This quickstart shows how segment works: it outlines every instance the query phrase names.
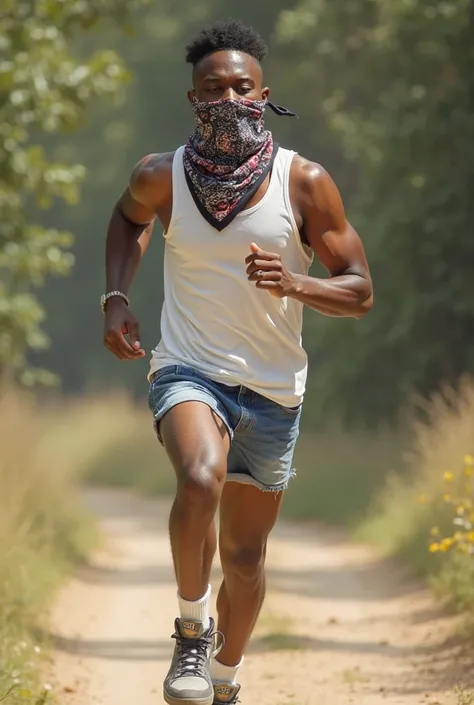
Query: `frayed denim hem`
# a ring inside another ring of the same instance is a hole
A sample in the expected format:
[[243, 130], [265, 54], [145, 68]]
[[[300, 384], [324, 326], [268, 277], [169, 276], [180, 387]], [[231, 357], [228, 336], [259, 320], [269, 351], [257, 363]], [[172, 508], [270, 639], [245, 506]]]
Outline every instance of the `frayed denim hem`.
[[235, 482], [243, 484], [247, 484], [255, 487], [263, 492], [269, 492], [277, 494], [286, 491], [290, 482], [296, 475], [296, 469], [292, 468], [287, 478], [284, 482], [273, 485], [266, 485], [260, 482], [250, 475], [245, 473], [228, 473], [226, 477], [226, 482]]

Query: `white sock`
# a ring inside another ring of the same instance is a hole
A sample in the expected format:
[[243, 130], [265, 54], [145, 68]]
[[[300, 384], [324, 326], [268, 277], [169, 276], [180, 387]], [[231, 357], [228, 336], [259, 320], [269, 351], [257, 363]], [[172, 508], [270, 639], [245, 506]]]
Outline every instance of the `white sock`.
[[236, 666], [228, 666], [221, 663], [215, 658], [211, 658], [211, 664], [210, 671], [213, 682], [222, 682], [237, 685], [236, 680], [237, 674], [244, 661], [244, 656]]
[[208, 629], [210, 625], [209, 614], [209, 607], [211, 592], [211, 585], [209, 585], [205, 595], [197, 601], [188, 601], [183, 599], [178, 592], [178, 597], [180, 613], [180, 617], [186, 619], [191, 619], [199, 620], [202, 622], [204, 630]]

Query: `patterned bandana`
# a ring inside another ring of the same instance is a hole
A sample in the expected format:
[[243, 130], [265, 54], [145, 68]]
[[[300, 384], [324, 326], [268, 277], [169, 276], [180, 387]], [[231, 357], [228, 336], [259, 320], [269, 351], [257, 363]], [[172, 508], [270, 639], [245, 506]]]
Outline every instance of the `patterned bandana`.
[[268, 175], [279, 147], [273, 140], [272, 134], [264, 129], [264, 113], [267, 105], [279, 115], [296, 116], [290, 111], [262, 100], [256, 101], [224, 99], [213, 102], [193, 102], [193, 111], [198, 125], [185, 146], [183, 161], [187, 183], [193, 198], [203, 217], [220, 232], [242, 211]]

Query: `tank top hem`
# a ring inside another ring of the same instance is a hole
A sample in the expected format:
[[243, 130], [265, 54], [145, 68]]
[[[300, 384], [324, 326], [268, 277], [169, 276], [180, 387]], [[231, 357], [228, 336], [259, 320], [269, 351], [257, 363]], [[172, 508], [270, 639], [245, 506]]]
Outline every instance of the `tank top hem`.
[[230, 373], [225, 374], [203, 368], [200, 364], [195, 361], [182, 358], [165, 357], [159, 357], [154, 356], [150, 364], [150, 369], [146, 379], [151, 383], [153, 375], [160, 370], [168, 366], [180, 366], [192, 368], [211, 381], [231, 387], [242, 386], [266, 398], [284, 408], [294, 408], [299, 406], [303, 403], [305, 390], [302, 394], [286, 395], [272, 394], [268, 389], [252, 382]]

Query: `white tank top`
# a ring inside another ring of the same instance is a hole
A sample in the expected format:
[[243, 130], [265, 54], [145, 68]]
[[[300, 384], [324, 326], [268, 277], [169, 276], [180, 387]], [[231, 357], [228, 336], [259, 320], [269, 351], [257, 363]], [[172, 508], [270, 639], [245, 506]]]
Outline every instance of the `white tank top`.
[[289, 173], [295, 152], [280, 148], [275, 159], [268, 188], [262, 199], [255, 205], [239, 213], [223, 231], [219, 232], [204, 219], [194, 202], [186, 181], [183, 163], [183, 146], [176, 151], [173, 164], [173, 204], [170, 224], [165, 237], [164, 272], [164, 301], [161, 317], [161, 340], [152, 353], [149, 376], [166, 365], [179, 364], [193, 367], [212, 380], [229, 385], [242, 385], [286, 407], [293, 407], [301, 403], [305, 390], [307, 371], [307, 357], [301, 342], [303, 305], [291, 298], [276, 298], [247, 280], [245, 258], [251, 253], [250, 245], [253, 241], [264, 250], [280, 254], [289, 271], [306, 275], [312, 262], [312, 253], [302, 243], [292, 210], [289, 195]]

